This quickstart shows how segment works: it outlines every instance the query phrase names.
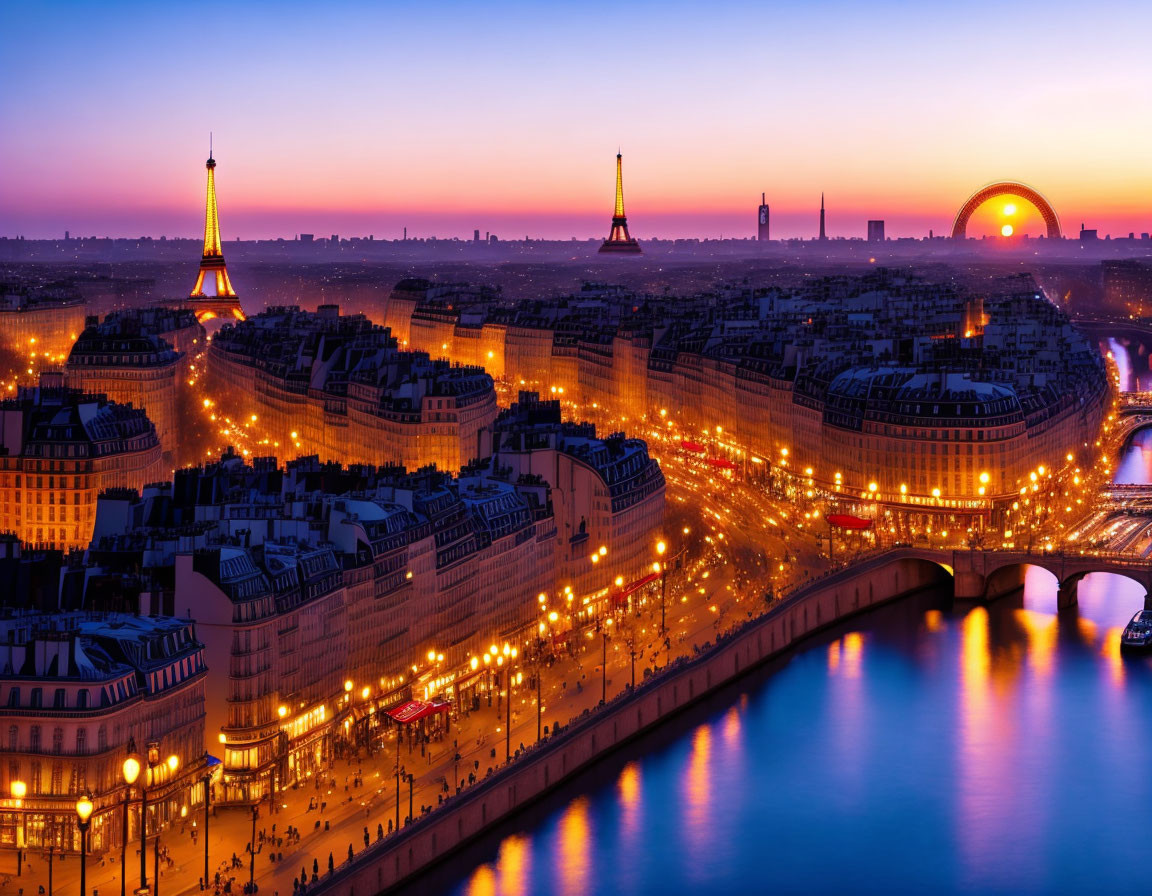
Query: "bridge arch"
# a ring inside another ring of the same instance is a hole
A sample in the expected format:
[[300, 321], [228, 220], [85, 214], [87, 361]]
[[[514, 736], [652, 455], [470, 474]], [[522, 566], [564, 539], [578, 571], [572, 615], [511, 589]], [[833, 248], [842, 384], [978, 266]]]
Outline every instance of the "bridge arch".
[[985, 577], [985, 600], [993, 600], [1024, 587], [1029, 569], [1041, 570], [1055, 587], [1059, 590], [1061, 583], [1059, 572], [1044, 562], [1044, 558], [1038, 555], [1035, 559], [1023, 561], [1014, 560], [989, 570]]
[[1146, 602], [1151, 595], [1149, 591], [1149, 582], [1140, 578], [1138, 574], [1124, 569], [1087, 569], [1078, 571], [1066, 576], [1060, 584], [1061, 592], [1067, 592], [1074, 595], [1080, 582], [1089, 575], [1098, 574], [1120, 577], [1132, 582], [1144, 591]]
[[972, 194], [959, 211], [954, 221], [952, 232], [952, 239], [966, 239], [966, 227], [972, 215], [981, 204], [999, 196], [1010, 195], [1028, 202], [1038, 210], [1043, 218], [1047, 229], [1047, 236], [1051, 239], [1061, 239], [1061, 232], [1058, 217], [1050, 203], [1036, 190], [1020, 182], [1003, 181], [986, 185]]
[[[919, 556], [912, 552], [891, 558], [883, 565], [884, 569], [893, 568], [893, 584], [897, 593], [908, 587], [922, 587], [922, 585], [913, 585], [914, 581], [922, 583], [926, 580], [933, 580], [941, 585], [950, 585], [954, 577], [954, 571], [951, 566], [932, 556]], [[925, 572], [930, 574], [926, 576], [921, 574]]]

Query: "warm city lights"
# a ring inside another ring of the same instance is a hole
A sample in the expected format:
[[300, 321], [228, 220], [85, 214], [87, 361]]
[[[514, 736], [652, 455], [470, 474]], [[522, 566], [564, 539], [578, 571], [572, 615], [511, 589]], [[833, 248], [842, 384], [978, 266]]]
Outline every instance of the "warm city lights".
[[[716, 4], [490, 6], [360, 5], [286, 14], [243, 1], [215, 7], [19, 4], [0, 10], [5, 42], [5, 200], [0, 207], [0, 703], [7, 715], [0, 779], [0, 886], [24, 894], [633, 893], [1138, 891], [1152, 814], [1142, 777], [1152, 755], [1144, 711], [1152, 696], [1152, 243], [1147, 174], [1150, 7], [1105, 6]], [[210, 62], [189, 61], [189, 37], [210, 41]]]

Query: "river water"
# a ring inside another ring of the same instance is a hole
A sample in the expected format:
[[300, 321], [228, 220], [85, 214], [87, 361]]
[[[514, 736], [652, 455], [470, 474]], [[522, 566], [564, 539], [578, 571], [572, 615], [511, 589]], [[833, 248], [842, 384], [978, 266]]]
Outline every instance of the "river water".
[[[953, 602], [947, 593], [925, 593], [864, 614], [810, 641], [608, 760], [411, 886], [410, 892], [484, 896], [855, 892], [882, 893], [1147, 893], [1152, 884], [1152, 660], [1119, 655], [1119, 631], [1143, 602], [1143, 589], [1124, 578], [1094, 574], [1080, 582], [1078, 608], [1056, 615], [1056, 580], [1043, 570], [1029, 569], [1024, 590], [985, 606]], [[1138, 441], [1120, 468], [1128, 481], [1148, 481], [1148, 454]]]

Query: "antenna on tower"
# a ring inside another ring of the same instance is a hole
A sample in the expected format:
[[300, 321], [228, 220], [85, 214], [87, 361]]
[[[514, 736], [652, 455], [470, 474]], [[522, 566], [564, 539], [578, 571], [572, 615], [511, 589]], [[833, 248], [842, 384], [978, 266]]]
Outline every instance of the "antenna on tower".
[[210, 130], [210, 150], [209, 157], [212, 158], [213, 156], [213, 134]]

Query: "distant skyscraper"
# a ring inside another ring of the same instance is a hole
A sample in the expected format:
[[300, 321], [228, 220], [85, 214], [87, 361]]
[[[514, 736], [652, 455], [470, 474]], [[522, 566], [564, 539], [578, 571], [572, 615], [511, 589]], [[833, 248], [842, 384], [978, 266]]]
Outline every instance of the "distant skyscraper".
[[867, 223], [867, 238], [868, 242], [883, 242], [885, 239], [885, 222], [882, 220], [869, 220]]
[[203, 298], [205, 294], [203, 288], [206, 277], [214, 277], [216, 284], [215, 296], [220, 297], [237, 297], [228, 276], [222, 251], [214, 177], [215, 161], [210, 150], [210, 155], [206, 163], [207, 173], [207, 192], [205, 230], [203, 254], [195, 286], [190, 294], [192, 298]]
[[825, 225], [825, 212], [824, 195], [822, 192], [821, 196], [821, 200], [819, 220], [819, 240], [823, 241], [827, 240]]
[[1128, 259], [1124, 260], [1104, 260], [1101, 265], [1105, 301], [1110, 309], [1144, 317], [1145, 309], [1152, 306], [1152, 265]]
[[629, 254], [641, 254], [641, 249], [637, 241], [629, 236], [623, 198], [622, 181], [622, 154], [618, 153], [617, 158], [616, 195], [611, 230], [609, 235], [598, 251], [602, 253]]
[[769, 232], [769, 207], [764, 193], [762, 193], [762, 201], [758, 209], [758, 222], [757, 237], [758, 241], [767, 241], [770, 239]]

